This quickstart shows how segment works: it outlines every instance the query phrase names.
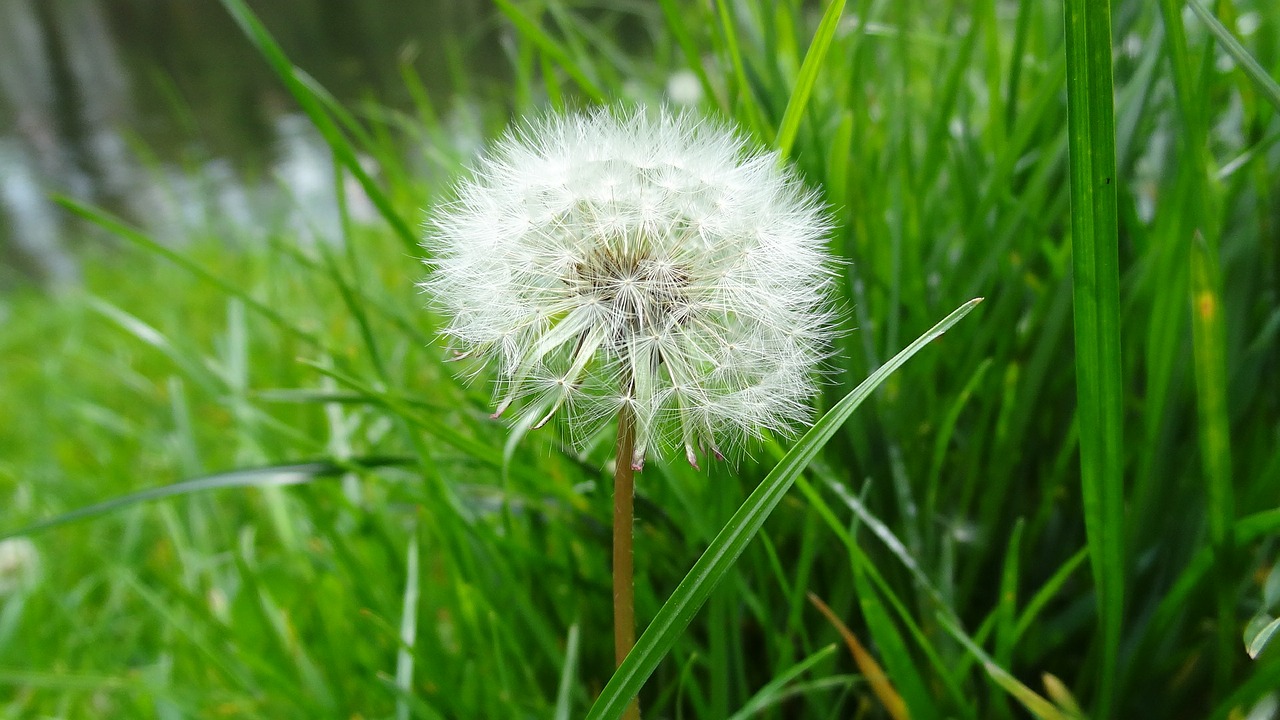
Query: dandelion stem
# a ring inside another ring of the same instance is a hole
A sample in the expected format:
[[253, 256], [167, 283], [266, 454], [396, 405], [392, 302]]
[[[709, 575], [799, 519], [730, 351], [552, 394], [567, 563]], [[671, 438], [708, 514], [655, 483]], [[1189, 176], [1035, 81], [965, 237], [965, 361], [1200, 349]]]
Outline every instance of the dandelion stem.
[[[618, 426], [614, 491], [613, 540], [613, 585], [615, 649], [616, 662], [619, 667], [635, 643], [634, 585], [633, 576], [633, 510], [634, 488], [633, 450], [635, 439], [635, 425], [633, 412], [629, 406], [624, 405], [618, 414]], [[640, 720], [639, 698], [633, 698], [624, 715], [624, 720]]]

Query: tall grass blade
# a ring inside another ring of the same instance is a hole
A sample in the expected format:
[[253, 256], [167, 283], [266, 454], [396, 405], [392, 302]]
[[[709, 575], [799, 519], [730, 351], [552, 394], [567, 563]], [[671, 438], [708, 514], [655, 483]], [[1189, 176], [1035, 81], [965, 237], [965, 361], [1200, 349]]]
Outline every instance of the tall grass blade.
[[1232, 588], [1234, 546], [1233, 527], [1235, 516], [1230, 430], [1227, 395], [1228, 385], [1225, 352], [1226, 345], [1221, 287], [1216, 258], [1198, 232], [1191, 245], [1192, 331], [1201, 457], [1207, 491], [1208, 505], [1206, 509], [1210, 538], [1215, 554], [1219, 639], [1215, 666], [1219, 684], [1228, 681], [1236, 652], [1231, 634], [1236, 625], [1234, 614], [1236, 595]]
[[[1194, 74], [1182, 16], [1175, 0], [1162, 0], [1161, 9], [1168, 36], [1167, 43], [1181, 123], [1181, 137], [1187, 168], [1186, 182], [1188, 199], [1182, 212], [1187, 228], [1175, 223], [1175, 235], [1168, 244], [1175, 254], [1169, 258], [1179, 276], [1190, 278], [1177, 283], [1178, 294], [1189, 293], [1192, 300], [1192, 336], [1201, 452], [1208, 500], [1208, 526], [1216, 562], [1217, 641], [1213, 661], [1215, 687], [1221, 691], [1228, 681], [1236, 652], [1234, 633], [1234, 596], [1224, 564], [1230, 555], [1230, 530], [1234, 517], [1230, 471], [1229, 447], [1226, 438], [1226, 381], [1225, 358], [1221, 357], [1225, 340], [1220, 319], [1221, 294], [1217, 279], [1216, 258], [1220, 244], [1215, 197], [1218, 189], [1212, 184], [1209, 171], [1208, 121], [1203, 99], [1204, 68], [1199, 77]], [[1182, 326], [1185, 309], [1171, 316]], [[1193, 231], [1195, 239], [1187, 241]]]
[[795, 86], [791, 93], [778, 130], [775, 146], [782, 158], [789, 157], [811, 94], [842, 15], [846, 0], [831, 0], [826, 9], [803, 61]]
[[716, 96], [716, 88], [711, 82], [703, 65], [702, 50], [694, 39], [690, 31], [691, 23], [685, 14], [686, 10], [677, 0], [658, 0], [669, 30], [672, 34], [684, 57], [686, 65], [697, 77], [705, 95], [723, 105], [724, 101]]
[[[930, 688], [936, 679], [944, 685], [960, 717], [977, 720], [977, 715], [957, 681], [956, 675], [915, 620], [911, 611], [877, 566], [857, 543], [852, 533], [859, 527], [840, 518], [809, 481], [800, 475], [795, 483], [815, 512], [842, 543], [853, 567], [851, 588], [861, 607], [865, 621], [897, 690], [912, 713], [918, 717], [938, 717], [940, 713]], [[925, 675], [925, 667], [908, 651], [904, 640], [908, 635], [925, 655], [929, 666], [936, 673], [931, 677]], [[839, 484], [820, 463], [813, 467], [818, 476], [833, 488]], [[860, 506], [852, 508], [862, 523], [870, 518], [887, 531], [881, 522]], [[901, 632], [898, 623], [893, 622], [884, 610], [885, 603], [889, 606], [907, 633]], [[890, 548], [901, 547], [901, 543], [891, 535], [881, 538]], [[937, 592], [926, 581], [922, 589], [937, 598]]]
[[883, 365], [825, 414], [795, 445], [751, 494], [712, 542], [659, 611], [626, 659], [609, 681], [588, 714], [588, 720], [615, 719], [621, 717], [627, 705], [672, 646], [714, 589], [725, 576], [797, 477], [859, 405], [896, 370], [933, 340], [939, 337], [981, 302], [979, 298], [967, 302]]
[[1111, 715], [1123, 623], [1125, 580], [1122, 399], [1124, 395], [1120, 354], [1119, 264], [1110, 3], [1106, 0], [1065, 0], [1069, 157], [1077, 393], [1081, 474], [1085, 522], [1097, 600], [1099, 656], [1095, 678], [1098, 684], [1095, 711], [1100, 718]]
[[[902, 709], [909, 715], [920, 718], [935, 718], [943, 715], [935, 700], [925, 669], [908, 647], [905, 635], [910, 634], [919, 639], [918, 628], [914, 628], [906, 618], [901, 600], [896, 598], [877, 569], [865, 556], [858, 556], [853, 560], [852, 577], [855, 596], [866, 626], [887, 670], [886, 678], [900, 695], [904, 709], [886, 705], [886, 709], [892, 713]], [[889, 607], [904, 619], [905, 633], [893, 619]], [[890, 715], [898, 720], [901, 715]]]

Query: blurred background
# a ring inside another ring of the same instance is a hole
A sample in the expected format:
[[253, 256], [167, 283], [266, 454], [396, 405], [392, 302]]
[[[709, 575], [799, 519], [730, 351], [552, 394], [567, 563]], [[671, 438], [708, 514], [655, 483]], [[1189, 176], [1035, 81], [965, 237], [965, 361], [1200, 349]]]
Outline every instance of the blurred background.
[[[0, 290], [25, 281], [55, 287], [78, 281], [84, 245], [111, 242], [74, 224], [49, 196], [62, 193], [109, 209], [143, 226], [168, 243], [182, 243], [211, 232], [239, 238], [265, 226], [285, 224], [306, 232], [332, 232], [336, 218], [328, 147], [301, 114], [267, 64], [219, 3], [158, 0], [3, 0], [0, 13]], [[454, 104], [456, 79], [473, 89], [509, 75], [491, 6], [480, 0], [371, 1], [356, 3], [321, 0], [277, 0], [251, 3], [295, 64], [303, 68], [345, 105], [372, 99], [390, 111], [409, 109], [410, 100], [402, 72], [412, 72], [449, 113], [451, 127], [478, 140], [479, 126], [462, 99]]]

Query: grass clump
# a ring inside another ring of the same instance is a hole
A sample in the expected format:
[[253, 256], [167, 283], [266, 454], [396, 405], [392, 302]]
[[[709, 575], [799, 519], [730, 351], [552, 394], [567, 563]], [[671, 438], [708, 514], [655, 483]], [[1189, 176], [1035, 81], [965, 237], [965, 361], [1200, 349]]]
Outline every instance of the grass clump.
[[[786, 153], [836, 212], [832, 251], [849, 261], [836, 285], [857, 329], [842, 335], [823, 411], [963, 301], [987, 297], [972, 319], [924, 350], [832, 434], [722, 580], [658, 659], [640, 698], [651, 717], [829, 717], [847, 715], [986, 718], [1095, 716], [1230, 717], [1276, 699], [1280, 662], [1257, 644], [1275, 611], [1276, 488], [1280, 486], [1280, 354], [1276, 238], [1280, 123], [1274, 102], [1280, 10], [1264, 2], [1220, 3], [1209, 25], [1175, 2], [1117, 4], [1091, 48], [1111, 46], [1111, 65], [1068, 52], [1063, 13], [1052, 5], [988, 1], [922, 6], [858, 2], [661, 4], [606, 13], [559, 2], [501, 3], [515, 85], [505, 96], [480, 95], [484, 128], [495, 133], [512, 114], [619, 99], [658, 103], [673, 75], [696, 78], [702, 106]], [[176, 254], [90, 207], [73, 209], [127, 240], [128, 274], [91, 269], [83, 294], [60, 300], [12, 297], [4, 326], [0, 490], [8, 533], [106, 498], [191, 478], [252, 488], [191, 493], [32, 533], [39, 571], [0, 598], [0, 705], [10, 716], [580, 717], [610, 681], [607, 445], [572, 449], [547, 433], [512, 433], [489, 420], [487, 389], [454, 381], [433, 338], [440, 325], [414, 291], [417, 213], [465, 162], [425, 94], [414, 117], [343, 109], [294, 68], [239, 1], [225, 2], [332, 147], [339, 176], [354, 178], [386, 222], [369, 228], [345, 222], [334, 244], [305, 246], [276, 235], [241, 253], [202, 244]], [[697, 473], [679, 463], [652, 463], [638, 485], [636, 613], [643, 629], [785, 451], [769, 442], [740, 464]], [[1115, 267], [1118, 295], [1097, 305], [1118, 333], [1118, 355], [1104, 363], [1073, 329], [1073, 314], [1093, 295], [1071, 263], [1082, 238], [1078, 139], [1067, 119], [1068, 77], [1098, 78], [1099, 66], [1114, 74], [1114, 136], [1115, 244], [1097, 247]], [[1076, 383], [1078, 371], [1111, 373], [1111, 423], [1096, 423]], [[1082, 486], [1090, 441], [1114, 448], [1104, 484]], [[848, 639], [807, 597], [827, 605], [866, 655], [830, 650]]]

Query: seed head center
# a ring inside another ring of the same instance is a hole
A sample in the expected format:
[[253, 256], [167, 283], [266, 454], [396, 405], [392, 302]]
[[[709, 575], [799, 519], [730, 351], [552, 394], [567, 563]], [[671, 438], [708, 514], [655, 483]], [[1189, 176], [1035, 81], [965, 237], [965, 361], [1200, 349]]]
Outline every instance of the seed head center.
[[625, 335], [642, 334], [646, 336], [680, 322], [691, 304], [689, 294], [690, 274], [668, 258], [657, 256], [648, 251], [628, 251], [609, 248], [596, 251], [574, 266], [566, 281], [576, 293], [586, 301], [599, 304], [607, 308], [615, 329], [614, 343], [625, 343]]

